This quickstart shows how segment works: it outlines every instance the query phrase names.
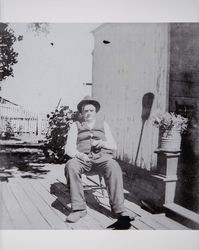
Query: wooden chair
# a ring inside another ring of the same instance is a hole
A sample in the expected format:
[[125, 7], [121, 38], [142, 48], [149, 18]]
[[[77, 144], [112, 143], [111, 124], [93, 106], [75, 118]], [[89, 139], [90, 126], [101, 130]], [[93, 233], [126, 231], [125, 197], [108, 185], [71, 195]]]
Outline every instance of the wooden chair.
[[[87, 180], [88, 180], [93, 183], [91, 184], [93, 185], [87, 184], [83, 184], [83, 187], [85, 191], [88, 190], [95, 190], [100, 189], [101, 191], [102, 196], [104, 197], [104, 189], [106, 189], [106, 188], [103, 184], [103, 178], [100, 174], [92, 173], [94, 174], [87, 176], [89, 175], [85, 175]], [[93, 176], [98, 176], [99, 180], [99, 182], [95, 181], [92, 177]], [[58, 179], [55, 179], [60, 183], [64, 185], [64, 186], [68, 188], [67, 185]]]
[[97, 175], [99, 179], [99, 182], [96, 181], [91, 178], [93, 177], [91, 177], [87, 175], [86, 174], [86, 179], [93, 183], [93, 185], [84, 185], [84, 190], [87, 190], [87, 188], [90, 189], [97, 190], [95, 189], [100, 189], [103, 197], [104, 197], [104, 189], [105, 189], [107, 188], [103, 185], [102, 180], [103, 182], [103, 177], [99, 174], [94, 174], [91, 176], [96, 175]]

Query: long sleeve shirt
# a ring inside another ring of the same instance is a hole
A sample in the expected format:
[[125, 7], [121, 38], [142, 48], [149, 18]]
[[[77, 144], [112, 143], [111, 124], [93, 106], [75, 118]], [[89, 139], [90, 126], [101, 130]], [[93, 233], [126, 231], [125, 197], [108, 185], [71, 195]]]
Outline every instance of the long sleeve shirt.
[[[67, 141], [65, 147], [65, 152], [69, 157], [74, 158], [78, 152], [77, 147], [77, 141], [78, 131], [76, 123], [72, 123], [68, 133], [68, 136]], [[110, 128], [108, 124], [104, 121], [104, 129], [106, 141], [104, 141], [104, 147], [107, 149], [116, 150], [117, 148], [116, 143], [113, 136]]]

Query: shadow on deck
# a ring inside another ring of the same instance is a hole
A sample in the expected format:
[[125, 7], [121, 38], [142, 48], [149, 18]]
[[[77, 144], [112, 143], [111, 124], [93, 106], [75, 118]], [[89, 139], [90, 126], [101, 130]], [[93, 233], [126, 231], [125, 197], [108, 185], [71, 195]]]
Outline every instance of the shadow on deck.
[[[64, 184], [59, 182], [56, 182], [52, 184], [49, 192], [57, 197], [55, 201], [50, 205], [56, 209], [57, 209], [65, 215], [68, 216], [71, 211], [70, 206], [70, 196], [68, 188]], [[109, 206], [105, 207], [105, 204], [102, 199], [102, 201], [101, 202], [99, 198], [104, 199], [104, 195], [103, 197], [100, 192], [95, 193], [97, 192], [96, 191], [96, 190], [89, 189], [91, 190], [85, 190], [85, 197], [87, 204], [88, 209], [89, 211], [93, 210], [97, 213], [103, 214], [105, 216], [113, 220], [115, 219], [114, 215], [111, 213], [110, 208]], [[132, 225], [131, 225], [129, 220], [128, 220], [125, 216], [122, 220], [120, 219], [116, 221], [115, 221], [106, 227], [115, 230], [123, 230], [130, 229]]]
[[[138, 197], [133, 187], [131, 179], [124, 175], [125, 208], [137, 217], [133, 222], [118, 222], [113, 216], [110, 208], [108, 196], [106, 190], [104, 196], [97, 190], [89, 189], [85, 191], [85, 197], [87, 204], [87, 216], [83, 218], [77, 223], [65, 223], [66, 216], [71, 212], [70, 203], [70, 198], [68, 190], [65, 185], [64, 168], [64, 164], [48, 164], [43, 161], [42, 154], [38, 149], [29, 151], [23, 148], [22, 152], [17, 150], [10, 152], [1, 151], [0, 166], [0, 200], [1, 204], [0, 209], [1, 218], [0, 225], [0, 229], [111, 229], [152, 230], [156, 229], [160, 230], [177, 229], [188, 229], [176, 222], [168, 218], [162, 213], [154, 214], [146, 209], [142, 209], [143, 204], [136, 198]], [[84, 178], [84, 184], [88, 185], [93, 184]], [[61, 180], [58, 183], [57, 179]]]

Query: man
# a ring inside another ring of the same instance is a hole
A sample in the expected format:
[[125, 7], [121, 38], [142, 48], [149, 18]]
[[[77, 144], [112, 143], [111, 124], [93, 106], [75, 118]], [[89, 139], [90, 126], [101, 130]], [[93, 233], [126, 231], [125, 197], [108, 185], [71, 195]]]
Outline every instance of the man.
[[123, 186], [122, 173], [119, 165], [113, 158], [113, 153], [116, 149], [116, 144], [108, 124], [97, 117], [97, 113], [100, 108], [99, 102], [88, 96], [78, 103], [77, 109], [82, 115], [82, 121], [73, 123], [70, 128], [67, 141], [64, 152], [72, 158], [66, 163], [65, 172], [67, 182], [69, 186], [71, 199], [72, 213], [67, 217], [66, 221], [71, 222], [77, 222], [82, 217], [86, 216], [86, 205], [81, 177], [81, 174], [89, 172], [93, 170], [100, 173], [104, 177], [108, 193], [109, 193], [109, 198], [112, 211], [117, 217], [124, 216], [126, 217], [126, 212], [124, 208], [124, 201]]

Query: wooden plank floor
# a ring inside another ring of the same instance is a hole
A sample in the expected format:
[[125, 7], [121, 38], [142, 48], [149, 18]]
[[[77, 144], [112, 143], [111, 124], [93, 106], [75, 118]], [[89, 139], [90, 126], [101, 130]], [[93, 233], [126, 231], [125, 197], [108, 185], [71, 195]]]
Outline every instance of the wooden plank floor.
[[[100, 190], [89, 190], [85, 191], [85, 195], [87, 202], [87, 215], [76, 223], [69, 223], [65, 222], [66, 217], [70, 212], [70, 198], [65, 185], [64, 169], [64, 165], [46, 164], [42, 166], [43, 172], [37, 173], [34, 172], [28, 173], [15, 170], [13, 177], [8, 179], [8, 182], [4, 181], [0, 182], [0, 229], [52, 229], [73, 230], [92, 229], [103, 230], [118, 220], [112, 217], [107, 193], [106, 190], [104, 198]], [[180, 230], [189, 229], [168, 218], [163, 214], [154, 215], [149, 213], [131, 201], [125, 200], [125, 205], [128, 210], [136, 216], [135, 220], [129, 225], [129, 230], [167, 230], [180, 229]], [[93, 184], [84, 177], [83, 182], [88, 185]], [[35, 163], [35, 168], [38, 166]]]

